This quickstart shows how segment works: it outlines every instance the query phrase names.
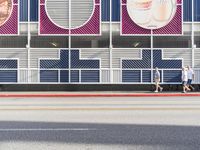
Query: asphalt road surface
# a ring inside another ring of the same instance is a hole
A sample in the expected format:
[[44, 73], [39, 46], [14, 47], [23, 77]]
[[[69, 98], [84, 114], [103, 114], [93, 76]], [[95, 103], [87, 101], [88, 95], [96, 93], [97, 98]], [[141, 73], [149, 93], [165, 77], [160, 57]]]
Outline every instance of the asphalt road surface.
[[126, 98], [120, 97], [122, 98], [1, 98], [0, 103], [0, 150], [85, 150], [200, 150], [200, 97], [166, 97]]

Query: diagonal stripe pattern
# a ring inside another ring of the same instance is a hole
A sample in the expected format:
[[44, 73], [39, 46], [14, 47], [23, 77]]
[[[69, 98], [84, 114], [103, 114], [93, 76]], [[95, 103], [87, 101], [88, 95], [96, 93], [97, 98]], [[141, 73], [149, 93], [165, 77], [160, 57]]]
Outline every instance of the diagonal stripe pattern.
[[153, 30], [153, 34], [162, 34], [160, 35], [167, 34], [182, 34], [182, 6], [177, 6], [177, 10], [175, 15], [173, 19], [171, 20], [169, 24], [164, 27], [163, 27], [159, 29]]
[[[94, 70], [74, 70], [68, 71], [70, 70], [63, 70], [65, 69], [69, 69], [69, 50], [60, 50], [60, 59], [41, 59], [40, 62], [40, 82], [59, 82], [59, 79], [58, 79], [60, 76], [60, 82], [62, 83], [75, 82], [79, 82], [81, 79], [81, 82], [99, 82], [100, 80], [100, 70], [99, 72], [100, 66], [100, 61], [98, 60], [94, 60], [90, 59], [86, 60], [83, 59], [82, 61], [80, 58], [80, 51], [78, 50], [71, 50], [70, 57], [71, 63], [70, 61], [71, 67], [71, 68], [78, 69], [96, 69]], [[54, 70], [47, 70], [49, 69], [56, 69]], [[56, 70], [58, 69], [62, 69], [60, 71]], [[70, 81], [69, 78], [69, 73], [70, 75]], [[80, 75], [81, 73], [81, 77]]]
[[99, 60], [80, 60], [79, 56], [80, 54], [79, 55], [79, 50], [72, 50], [71, 53], [71, 68], [83, 69], [83, 68], [98, 69], [100, 68], [100, 64]]
[[18, 68], [17, 63], [18, 65], [17, 60], [0, 60], [0, 68], [5, 69], [17, 69]]
[[[133, 35], [140, 34], [138, 35], [145, 34], [151, 34], [151, 30], [149, 29], [145, 29], [137, 25], [131, 18], [128, 13], [127, 8], [127, 0], [121, 0], [122, 14], [121, 25], [122, 31], [122, 35]], [[166, 35], [164, 34], [173, 35], [171, 34], [177, 35], [181, 35], [182, 33], [182, 20], [183, 16], [182, 9], [182, 0], [177, 0], [177, 4], [178, 4], [176, 13], [174, 17], [169, 23], [169, 24], [164, 27], [163, 27], [159, 29], [153, 30], [153, 34], [160, 35]]]
[[122, 60], [122, 68], [125, 69], [132, 68], [136, 68], [140, 69], [143, 68], [151, 68], [151, 50], [143, 50], [142, 53], [142, 60]]
[[127, 35], [126, 34], [128, 35], [135, 34], [133, 35], [138, 34], [151, 34], [151, 30], [145, 29], [140, 27], [132, 21], [132, 20], [129, 16], [127, 10], [127, 6], [125, 5], [120, 6], [122, 7], [122, 18], [121, 22], [122, 20], [121, 25], [122, 31], [121, 31], [123, 35]]
[[[141, 74], [140, 70], [128, 70], [131, 69], [141, 69], [142, 71], [142, 82], [151, 82], [151, 75], [152, 75], [156, 72], [153, 70], [151, 68], [151, 50], [143, 50], [142, 53], [142, 60], [126, 60], [122, 60], [122, 82], [141, 82]], [[162, 50], [153, 50], [153, 68], [158, 67], [159, 69], [172, 69], [174, 69], [173, 70], [165, 70], [163, 72], [163, 81], [161, 78], [161, 82], [180, 82], [181, 70], [180, 70], [182, 67], [182, 59], [172, 59], [164, 60], [162, 54]], [[162, 78], [162, 73], [161, 70], [160, 71], [160, 74]], [[144, 70], [146, 69], [150, 69], [152, 70]], [[178, 70], [174, 70], [175, 69], [177, 69]]]
[[40, 60], [40, 68], [45, 69], [56, 69], [54, 68], [61, 69], [68, 69], [69, 67], [69, 51], [67, 50], [61, 50], [60, 53], [60, 59], [58, 60], [48, 59], [50, 60]]
[[45, 10], [45, 1], [41, 1], [40, 4], [40, 34], [46, 35], [51, 34], [67, 35], [71, 34], [76, 35], [80, 35], [84, 34], [93, 35], [93, 34], [98, 35], [100, 34], [100, 20], [101, 22], [100, 13], [100, 9], [99, 0], [96, 0], [95, 3], [97, 3], [93, 6], [95, 6], [95, 10], [92, 17], [91, 17], [89, 21], [82, 26], [78, 28], [74, 29], [65, 29], [60, 27], [56, 25], [51, 21], [47, 15], [46, 11]]
[[18, 34], [18, 5], [13, 5], [13, 10], [11, 15], [9, 19], [1, 26], [0, 27], [0, 35], [3, 34], [11, 35], [14, 34], [12, 35]]
[[169, 60], [162, 60], [162, 51], [160, 50], [154, 50], [153, 53], [153, 65], [154, 69], [156, 67], [164, 69], [176, 69], [174, 68], [178, 69], [182, 68], [182, 60], [171, 60], [173, 59]]
[[75, 29], [71, 29], [71, 34], [100, 34], [100, 14], [99, 16], [100, 11], [100, 7], [101, 6], [97, 5], [96, 4], [94, 13], [93, 15], [90, 20], [91, 21], [89, 21], [83, 26], [79, 28]]

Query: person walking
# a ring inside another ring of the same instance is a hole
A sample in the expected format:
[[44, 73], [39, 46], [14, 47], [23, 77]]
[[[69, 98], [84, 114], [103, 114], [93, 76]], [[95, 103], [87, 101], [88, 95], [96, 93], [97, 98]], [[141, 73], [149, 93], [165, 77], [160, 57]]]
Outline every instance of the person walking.
[[188, 72], [188, 79], [187, 84], [188, 88], [189, 88], [193, 91], [196, 89], [191, 85], [193, 80], [194, 80], [194, 73], [193, 69], [189, 66], [187, 66]]
[[154, 92], [158, 92], [159, 90], [162, 91], [163, 89], [164, 88], [159, 85], [160, 81], [160, 73], [157, 67], [156, 66], [155, 71], [154, 77], [156, 89]]
[[188, 72], [187, 67], [183, 67], [185, 68], [182, 68], [182, 83], [183, 89], [183, 93], [186, 93], [186, 91], [190, 91], [190, 90], [187, 85], [188, 79]]

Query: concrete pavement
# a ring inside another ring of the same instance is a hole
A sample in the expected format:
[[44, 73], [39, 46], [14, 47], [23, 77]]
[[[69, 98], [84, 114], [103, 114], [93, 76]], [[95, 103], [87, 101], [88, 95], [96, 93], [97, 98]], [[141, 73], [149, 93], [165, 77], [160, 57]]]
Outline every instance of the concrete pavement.
[[126, 97], [59, 97], [42, 97], [2, 97], [0, 101], [0, 150], [36, 150], [84, 150], [139, 150], [195, 150], [199, 149], [200, 139], [200, 102], [199, 97]]

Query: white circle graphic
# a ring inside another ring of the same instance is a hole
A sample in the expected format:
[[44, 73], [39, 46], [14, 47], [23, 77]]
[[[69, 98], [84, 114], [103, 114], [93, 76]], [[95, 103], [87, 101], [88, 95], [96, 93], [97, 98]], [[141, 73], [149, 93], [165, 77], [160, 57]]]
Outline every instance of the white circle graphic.
[[[94, 0], [70, 0], [72, 1], [66, 0], [46, 0], [46, 12], [48, 16], [53, 23], [59, 27], [66, 29], [70, 29], [68, 28], [74, 29], [84, 25], [85, 24], [85, 22], [86, 24], [93, 14], [95, 6]], [[71, 24], [69, 24], [69, 20], [71, 20]], [[69, 11], [70, 7], [71, 9], [70, 14]], [[70, 15], [71, 17], [68, 16]]]
[[128, 13], [131, 19], [138, 25], [143, 28], [148, 29], [158, 29], [167, 25], [172, 20], [175, 15], [177, 7], [177, 0], [127, 0], [127, 7]]
[[13, 5], [12, 4], [12, 0], [0, 0], [0, 26], [2, 26], [10, 17], [12, 10]]

